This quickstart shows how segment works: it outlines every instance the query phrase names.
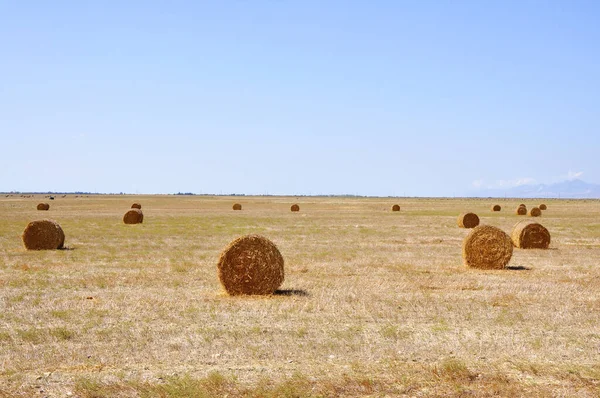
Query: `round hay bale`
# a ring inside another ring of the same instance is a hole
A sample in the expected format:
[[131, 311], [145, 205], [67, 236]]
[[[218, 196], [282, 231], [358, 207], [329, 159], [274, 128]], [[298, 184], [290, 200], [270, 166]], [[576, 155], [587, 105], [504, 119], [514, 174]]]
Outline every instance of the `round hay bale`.
[[513, 245], [510, 237], [503, 231], [499, 228], [487, 225], [476, 226], [463, 241], [462, 253], [465, 265], [469, 267], [481, 269], [504, 269], [512, 257], [513, 249]]
[[497, 204], [496, 204], [491, 207], [491, 210], [495, 212], [500, 211], [501, 211], [501, 206]]
[[400, 206], [398, 204], [394, 204], [392, 207], [392, 210], [393, 212], [400, 211]]
[[538, 206], [540, 210], [547, 210], [547, 206], [545, 204], [541, 204]]
[[126, 212], [123, 218], [123, 222], [126, 224], [133, 224], [142, 223], [143, 221], [143, 214], [141, 210], [136, 208], [130, 210]]
[[242, 210], [242, 208], [241, 204], [237, 203], [235, 203], [232, 208], [234, 209], [232, 210]]
[[136, 202], [137, 203], [133, 203], [131, 206], [132, 209], [141, 209], [141, 204]]
[[298, 212], [300, 209], [299, 205], [295, 204], [293, 204], [290, 209], [291, 209], [292, 212]]
[[63, 230], [57, 222], [52, 220], [45, 219], [30, 222], [25, 229], [22, 235], [22, 240], [27, 250], [54, 250], [63, 248], [65, 237]]
[[548, 230], [540, 224], [536, 222], [527, 220], [522, 220], [514, 225], [511, 235], [512, 242], [515, 247], [526, 249], [532, 248], [547, 249], [550, 243], [551, 238]]
[[457, 222], [458, 226], [462, 228], [473, 228], [477, 226], [478, 226], [480, 221], [478, 216], [474, 213], [463, 213], [459, 215]]
[[217, 266], [220, 282], [229, 295], [266, 295], [273, 294], [280, 286], [284, 279], [284, 259], [275, 244], [265, 237], [258, 235], [246, 235], [232, 241], [221, 253]]
[[529, 216], [534, 217], [538, 217], [542, 215], [542, 214], [541, 210], [537, 207], [533, 207], [529, 212]]
[[516, 214], [519, 215], [526, 215], [527, 213], [527, 209], [524, 205], [520, 205], [516, 210]]
[[49, 206], [50, 207], [48, 203], [39, 203], [37, 206], [37, 210], [42, 210], [46, 211], [49, 210]]

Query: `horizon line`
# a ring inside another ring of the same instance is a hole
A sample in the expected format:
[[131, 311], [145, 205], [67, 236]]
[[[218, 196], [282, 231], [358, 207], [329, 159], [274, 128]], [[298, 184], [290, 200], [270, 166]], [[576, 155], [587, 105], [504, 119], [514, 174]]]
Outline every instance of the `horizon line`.
[[567, 196], [549, 197], [497, 196], [401, 196], [385, 195], [387, 196], [373, 195], [343, 194], [253, 194], [235, 193], [227, 194], [179, 192], [177, 193], [127, 193], [123, 192], [115, 193], [102, 192], [66, 191], [62, 192], [46, 191], [6, 191], [0, 193], [6, 197], [14, 195], [77, 195], [120, 196], [200, 196], [223, 197], [284, 197], [333, 198], [337, 197], [342, 198], [377, 198], [386, 199], [390, 198], [405, 199], [503, 199], [507, 200], [511, 199], [520, 200], [527, 199], [531, 200], [535, 199], [558, 200], [600, 200], [600, 197], [571, 197]]

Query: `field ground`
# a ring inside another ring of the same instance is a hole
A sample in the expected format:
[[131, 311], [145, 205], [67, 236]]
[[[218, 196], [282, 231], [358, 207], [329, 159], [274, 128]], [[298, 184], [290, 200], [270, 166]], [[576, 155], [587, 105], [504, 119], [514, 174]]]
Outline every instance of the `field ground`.
[[[457, 214], [466, 211], [478, 213], [482, 223], [500, 227], [508, 233], [520, 218], [513, 211], [520, 202], [535, 206], [539, 200], [245, 197], [165, 196], [60, 196], [51, 202], [40, 194], [32, 198], [0, 197], [0, 397], [56, 397], [365, 396], [465, 396], [600, 397], [600, 201], [547, 200], [548, 210], [538, 219], [552, 234], [550, 250], [515, 250], [507, 271], [468, 270], [462, 263], [461, 244], [468, 231], [457, 227]], [[248, 233], [262, 234], [276, 243], [285, 259], [285, 280], [280, 293], [270, 297], [229, 297], [222, 292], [215, 269], [220, 252], [231, 240]], [[29, 220], [51, 217], [65, 230], [67, 250], [26, 252], [20, 237]], [[144, 224], [124, 225], [121, 218], [135, 200], [142, 204]], [[50, 202], [49, 212], [36, 211], [37, 202]], [[493, 202], [502, 205], [501, 213], [490, 212]], [[231, 211], [234, 201], [243, 204], [243, 211]], [[292, 203], [301, 205], [298, 214], [289, 211]], [[402, 206], [399, 213], [389, 211], [394, 202]]]

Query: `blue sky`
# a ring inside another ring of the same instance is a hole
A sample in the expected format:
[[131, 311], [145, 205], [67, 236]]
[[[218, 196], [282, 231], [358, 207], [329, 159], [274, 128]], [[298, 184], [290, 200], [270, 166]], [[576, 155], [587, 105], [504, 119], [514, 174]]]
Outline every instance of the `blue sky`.
[[600, 23], [600, 3], [593, 1], [293, 1], [289, 0], [253, 1], [0, 1], [0, 191], [78, 191], [148, 193], [340, 194], [434, 196], [463, 195], [481, 188], [505, 188], [524, 183], [550, 183], [575, 177], [600, 184]]

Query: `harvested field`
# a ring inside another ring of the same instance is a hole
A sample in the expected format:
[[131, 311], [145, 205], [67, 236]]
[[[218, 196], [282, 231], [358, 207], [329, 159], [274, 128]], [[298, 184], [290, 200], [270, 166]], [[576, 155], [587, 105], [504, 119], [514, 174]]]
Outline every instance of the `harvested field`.
[[[466, 396], [591, 397], [600, 395], [600, 201], [586, 200], [545, 200], [551, 211], [543, 214], [543, 223], [553, 237], [549, 250], [515, 250], [506, 270], [469, 269], [463, 264], [462, 243], [470, 231], [456, 227], [456, 216], [466, 208], [480, 215], [481, 224], [496, 226], [508, 234], [520, 219], [513, 211], [491, 212], [489, 199], [396, 199], [403, 211], [391, 213], [389, 198], [303, 198], [301, 213], [291, 213], [292, 197], [244, 197], [244, 212], [232, 212], [232, 197], [115, 195], [60, 198], [60, 206], [53, 207], [52, 216], [67, 233], [67, 250], [26, 251], [20, 238], [25, 225], [39, 216], [36, 198], [0, 197], [0, 396], [19, 397], [267, 396]], [[229, 296], [222, 291], [216, 268], [221, 251], [235, 238], [256, 233], [274, 242], [285, 260], [285, 281], [273, 296]], [[135, 228], [122, 223], [123, 211], [138, 199], [150, 215]], [[516, 209], [518, 201], [503, 198], [499, 203], [506, 209]]]

